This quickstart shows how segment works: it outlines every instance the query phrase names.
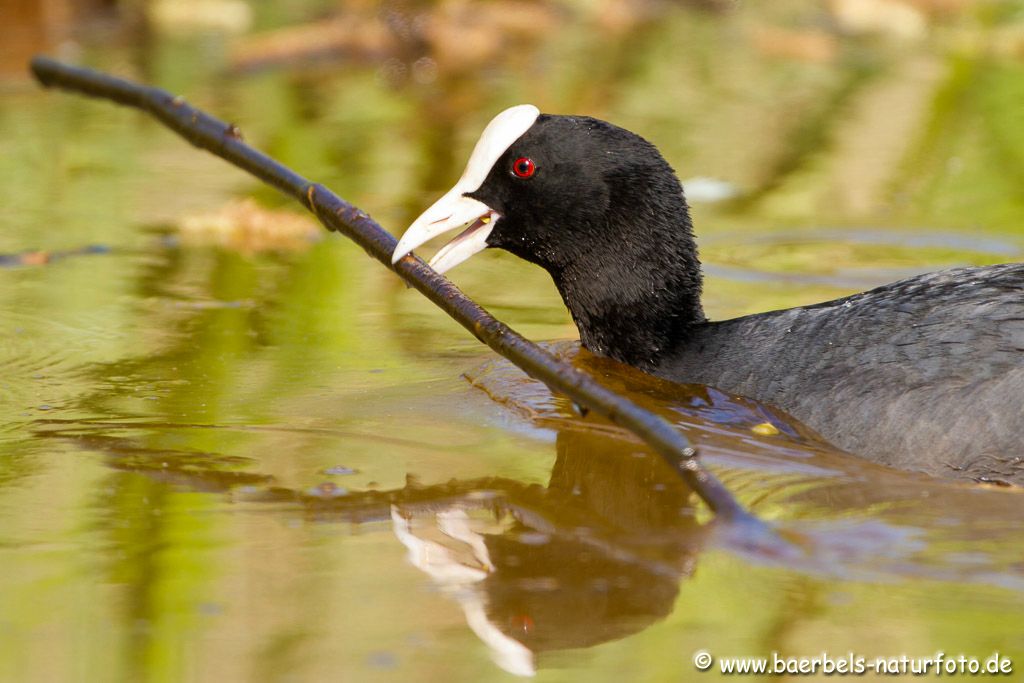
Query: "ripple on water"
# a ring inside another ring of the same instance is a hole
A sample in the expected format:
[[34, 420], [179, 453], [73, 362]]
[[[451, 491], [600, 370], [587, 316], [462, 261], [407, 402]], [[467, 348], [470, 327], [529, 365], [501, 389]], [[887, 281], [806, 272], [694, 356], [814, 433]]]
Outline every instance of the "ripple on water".
[[[985, 583], [1024, 592], [1024, 568], [1013, 558], [1024, 539], [1024, 490], [952, 481], [884, 467], [835, 449], [787, 415], [758, 402], [699, 386], [676, 385], [590, 355], [573, 341], [547, 345], [551, 351], [598, 376], [602, 382], [679, 426], [719, 477], [754, 512], [765, 518], [786, 517], [777, 527], [808, 552], [803, 564], [808, 570], [848, 578], [875, 579], [881, 576], [902, 576]], [[593, 440], [619, 441], [619, 449], [646, 450], [634, 436], [594, 415], [581, 417], [565, 399], [556, 397], [541, 383], [528, 378], [501, 358], [484, 364], [467, 375], [474, 386], [531, 423], [564, 433], [589, 434]], [[766, 422], [776, 427], [778, 432], [753, 429]]]
[[121, 346], [122, 333], [110, 330], [101, 314], [88, 311], [57, 319], [34, 313], [4, 310], [0, 314], [0, 375], [3, 379], [3, 401], [0, 405], [0, 439], [10, 438], [29, 421], [42, 415], [58, 413], [95, 384], [94, 372], [95, 362], [105, 360], [108, 352]]

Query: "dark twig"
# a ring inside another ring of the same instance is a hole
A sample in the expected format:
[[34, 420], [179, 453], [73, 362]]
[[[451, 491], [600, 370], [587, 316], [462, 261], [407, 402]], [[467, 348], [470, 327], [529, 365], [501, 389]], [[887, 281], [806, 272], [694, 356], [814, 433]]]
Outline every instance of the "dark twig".
[[551, 355], [503, 324], [415, 256], [407, 256], [393, 266], [389, 261], [397, 240], [361, 210], [338, 197], [322, 185], [311, 182], [244, 143], [234, 125], [224, 123], [185, 103], [183, 99], [158, 88], [143, 86], [88, 69], [72, 67], [42, 56], [32, 59], [31, 70], [45, 87], [55, 87], [109, 100], [146, 111], [193, 144], [222, 158], [297, 199], [329, 229], [346, 235], [376, 259], [395, 272], [484, 343], [553, 390], [633, 431], [658, 452], [717, 515], [729, 520], [755, 522], [728, 490], [698, 462], [696, 450], [671, 424], [597, 383], [594, 379]]

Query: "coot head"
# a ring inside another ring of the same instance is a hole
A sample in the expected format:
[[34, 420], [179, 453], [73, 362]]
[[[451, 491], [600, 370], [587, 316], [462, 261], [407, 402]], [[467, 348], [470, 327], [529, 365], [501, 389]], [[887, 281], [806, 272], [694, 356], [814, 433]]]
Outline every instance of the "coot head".
[[705, 320], [700, 303], [701, 273], [688, 209], [679, 180], [655, 147], [634, 133], [591, 117], [542, 114], [532, 105], [521, 105], [502, 112], [485, 128], [458, 183], [410, 225], [394, 252], [394, 262], [433, 237], [460, 228], [466, 228], [436, 254], [430, 264], [443, 273], [487, 247], [502, 248], [549, 271], [579, 329], [582, 343], [590, 350], [641, 367], [654, 367], [661, 354], [684, 335], [687, 327]]

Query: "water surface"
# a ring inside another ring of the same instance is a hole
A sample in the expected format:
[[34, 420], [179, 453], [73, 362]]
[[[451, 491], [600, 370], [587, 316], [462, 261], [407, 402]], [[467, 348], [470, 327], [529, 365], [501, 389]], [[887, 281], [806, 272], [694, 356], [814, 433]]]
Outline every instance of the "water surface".
[[[843, 655], [1009, 654], [1024, 667], [1024, 506], [1020, 490], [891, 471], [836, 451], [777, 410], [705, 387], [667, 385], [592, 358], [569, 340], [550, 348], [679, 424], [726, 486], [800, 552], [787, 556], [749, 545], [713, 518], [632, 435], [572, 407], [491, 353], [363, 253], [337, 236], [234, 240], [209, 227], [210, 218], [244, 197], [271, 211], [296, 208], [225, 163], [198, 152], [142, 116], [101, 103], [41, 91], [12, 71], [0, 96], [0, 291], [0, 680], [488, 680], [534, 673], [543, 680], [690, 680], [699, 648], [720, 655]], [[75, 52], [85, 62], [168, 87], [240, 127], [249, 141], [358, 204], [396, 232], [456, 178], [479, 130], [497, 110], [528, 99], [548, 111], [591, 113], [636, 130], [658, 144], [682, 177], [723, 180], [732, 199], [693, 204], [706, 267], [708, 313], [717, 318], [815, 302], [941, 267], [1019, 260], [1024, 249], [1024, 138], [1019, 125], [1023, 64], [1003, 42], [1020, 30], [1020, 4], [930, 17], [927, 36], [847, 35], [813, 2], [729, 11], [667, 4], [644, 13], [536, 3], [522, 16], [495, 2], [469, 19], [444, 2], [432, 10], [396, 4], [354, 16], [366, 26], [406, 21], [430, 39], [360, 47], [343, 31], [320, 59], [254, 61], [268, 32], [314, 20], [328, 4], [307, 1], [285, 12], [254, 2], [250, 27], [234, 34], [163, 18], [140, 38], [126, 19], [75, 32]], [[455, 270], [453, 280], [533, 340], [571, 339], [576, 334], [546, 274], [507, 255], [488, 253]], [[500, 50], [469, 40], [492, 25], [502, 27]], [[446, 26], [465, 39], [442, 41]]]

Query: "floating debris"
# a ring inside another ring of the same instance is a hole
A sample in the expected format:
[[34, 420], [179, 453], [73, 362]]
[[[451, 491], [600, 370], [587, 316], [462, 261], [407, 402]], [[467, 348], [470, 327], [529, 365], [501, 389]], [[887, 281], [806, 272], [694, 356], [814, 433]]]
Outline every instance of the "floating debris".
[[248, 254], [269, 251], [301, 251], [323, 238], [324, 230], [314, 220], [302, 214], [288, 210], [273, 210], [262, 207], [250, 198], [231, 201], [217, 211], [187, 216], [181, 219], [177, 227], [182, 243], [189, 245], [214, 245]]
[[780, 434], [780, 430], [776, 426], [769, 422], [764, 422], [751, 427], [751, 431], [756, 434], [763, 436], [774, 436]]
[[77, 249], [55, 251], [41, 250], [30, 250], [18, 253], [8, 254], [0, 254], [0, 267], [23, 267], [47, 265], [59, 260], [69, 257], [84, 255], [105, 254], [111, 251], [109, 247], [102, 245], [88, 245]]

